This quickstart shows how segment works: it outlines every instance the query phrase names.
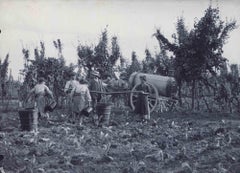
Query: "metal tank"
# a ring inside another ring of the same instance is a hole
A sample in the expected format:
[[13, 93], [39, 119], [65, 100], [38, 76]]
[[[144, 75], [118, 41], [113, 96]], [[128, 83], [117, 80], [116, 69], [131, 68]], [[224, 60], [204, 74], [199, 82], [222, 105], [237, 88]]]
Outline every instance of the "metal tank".
[[130, 87], [133, 88], [135, 85], [140, 84], [140, 76], [145, 75], [147, 80], [147, 83], [151, 84], [155, 87], [158, 92], [158, 96], [170, 97], [171, 96], [177, 92], [177, 89], [175, 80], [173, 77], [157, 75], [158, 74], [151, 74], [135, 72], [130, 75], [129, 80]]

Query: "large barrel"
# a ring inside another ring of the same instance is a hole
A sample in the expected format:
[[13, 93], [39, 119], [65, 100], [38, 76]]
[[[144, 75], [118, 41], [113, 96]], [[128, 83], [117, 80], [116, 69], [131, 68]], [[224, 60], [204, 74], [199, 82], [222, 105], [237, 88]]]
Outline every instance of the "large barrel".
[[157, 75], [158, 74], [151, 74], [135, 72], [130, 75], [129, 82], [130, 87], [133, 88], [135, 85], [140, 83], [140, 76], [145, 75], [148, 83], [152, 84], [157, 89], [159, 97], [160, 96], [162, 96], [169, 97], [174, 94], [175, 94], [177, 90], [176, 85], [175, 79], [173, 77]]

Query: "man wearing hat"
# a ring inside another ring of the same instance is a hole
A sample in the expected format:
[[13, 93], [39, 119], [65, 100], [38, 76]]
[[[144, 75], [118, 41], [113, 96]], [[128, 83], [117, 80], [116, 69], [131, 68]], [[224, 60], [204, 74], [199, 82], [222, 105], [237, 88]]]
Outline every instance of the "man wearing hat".
[[[100, 80], [100, 75], [98, 71], [92, 70], [90, 74], [91, 79], [89, 83], [89, 90], [92, 91], [100, 92], [104, 92], [107, 90], [105, 89], [107, 85], [106, 83], [102, 82], [102, 80]], [[91, 92], [92, 104], [94, 111], [96, 114], [95, 110], [96, 112], [96, 107], [97, 103], [101, 100], [102, 96], [102, 94], [98, 93]], [[94, 116], [96, 116], [95, 114]]]

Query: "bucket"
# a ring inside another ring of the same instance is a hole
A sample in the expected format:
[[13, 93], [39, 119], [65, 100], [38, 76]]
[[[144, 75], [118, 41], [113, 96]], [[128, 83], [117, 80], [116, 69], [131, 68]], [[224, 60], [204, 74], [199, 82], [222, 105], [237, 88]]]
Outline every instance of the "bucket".
[[20, 110], [18, 111], [20, 120], [21, 128], [21, 130], [26, 131], [37, 130], [38, 118], [38, 111], [36, 109], [30, 108], [25, 108], [27, 109]]
[[98, 116], [100, 120], [98, 121], [102, 121], [101, 120], [108, 125], [109, 123], [111, 113], [111, 109], [112, 105], [111, 103], [98, 103], [96, 107], [96, 109]]
[[56, 107], [57, 106], [57, 102], [55, 101], [51, 101], [50, 103], [45, 106], [44, 111], [45, 112], [53, 112], [53, 111]]
[[93, 110], [93, 108], [91, 107], [87, 107], [85, 108], [81, 111], [81, 115], [82, 114], [88, 117]]

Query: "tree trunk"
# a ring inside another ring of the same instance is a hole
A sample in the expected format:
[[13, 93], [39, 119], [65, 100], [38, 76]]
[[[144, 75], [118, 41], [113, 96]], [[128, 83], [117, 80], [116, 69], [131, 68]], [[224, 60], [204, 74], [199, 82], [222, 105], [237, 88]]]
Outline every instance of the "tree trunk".
[[191, 105], [192, 109], [193, 110], [194, 110], [195, 100], [195, 88], [196, 82], [194, 79], [192, 82], [192, 107]]
[[178, 94], [179, 104], [181, 108], [182, 106], [182, 94], [181, 90], [182, 86], [182, 84], [181, 82], [178, 86]]
[[196, 93], [195, 97], [197, 102], [197, 110], [200, 110], [200, 89], [199, 82], [196, 82], [196, 92], [194, 93]]
[[5, 87], [4, 89], [4, 84], [2, 82], [1, 87], [1, 91], [2, 99], [1, 97], [2, 101], [2, 105], [3, 104], [5, 93], [4, 94]]

